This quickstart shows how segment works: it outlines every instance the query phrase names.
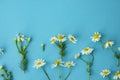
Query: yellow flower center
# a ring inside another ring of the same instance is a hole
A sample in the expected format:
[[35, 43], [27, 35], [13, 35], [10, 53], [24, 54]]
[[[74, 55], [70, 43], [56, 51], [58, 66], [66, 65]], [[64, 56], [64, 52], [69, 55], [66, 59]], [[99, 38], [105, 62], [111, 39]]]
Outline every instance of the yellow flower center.
[[56, 61], [55, 63], [56, 65], [60, 65], [61, 62], [60, 61]]
[[85, 47], [84, 52], [86, 52], [90, 49], [86, 48]]
[[42, 64], [42, 62], [37, 62], [36, 65], [38, 66]]
[[67, 66], [70, 67], [73, 65], [69, 63], [68, 62]]
[[110, 73], [108, 71], [104, 71], [103, 74], [104, 75], [108, 75]]
[[111, 42], [108, 40], [107, 39], [106, 44], [109, 44]]
[[55, 42], [56, 40], [57, 39], [52, 39], [51, 42]]
[[58, 38], [58, 40], [60, 40], [64, 39], [64, 36], [60, 35], [56, 38]]
[[76, 40], [72, 37], [70, 37], [70, 40], [72, 41]]
[[94, 34], [93, 38], [95, 39], [99, 38], [99, 34]]
[[120, 74], [120, 72], [116, 72], [115, 75], [115, 76], [119, 76]]

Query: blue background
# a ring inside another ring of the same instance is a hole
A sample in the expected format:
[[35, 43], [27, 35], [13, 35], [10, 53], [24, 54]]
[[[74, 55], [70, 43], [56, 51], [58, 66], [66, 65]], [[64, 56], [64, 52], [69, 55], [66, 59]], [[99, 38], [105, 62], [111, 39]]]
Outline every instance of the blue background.
[[[6, 68], [10, 71], [12, 71], [14, 76], [14, 80], [47, 80], [44, 74], [42, 74], [41, 70], [37, 70], [32, 67], [33, 65], [34, 60], [39, 59], [37, 58], [42, 58], [46, 59], [48, 63], [46, 67], [48, 73], [52, 79], [53, 80], [58, 80], [57, 69], [51, 69], [51, 64], [59, 57], [58, 54], [58, 49], [53, 45], [51, 45], [49, 39], [53, 36], [59, 34], [57, 33], [62, 33], [66, 35], [71, 34], [76, 35], [78, 40], [77, 44], [73, 45], [74, 44], [69, 44], [67, 48], [67, 55], [66, 60], [74, 60], [74, 54], [80, 51], [85, 47], [89, 46], [95, 48], [95, 60], [94, 64], [92, 68], [93, 72], [93, 75], [91, 76], [91, 80], [105, 80], [98, 74], [100, 73], [102, 69], [106, 69], [107, 68], [113, 71], [113, 72], [118, 70], [120, 69], [116, 67], [116, 61], [113, 56], [110, 50], [107, 49], [103, 50], [99, 44], [91, 42], [90, 36], [95, 32], [97, 31], [101, 32], [104, 35], [103, 40], [108, 39], [115, 40], [116, 45], [114, 46], [117, 50], [117, 48], [120, 44], [120, 34], [119, 36], [120, 28], [120, 0], [0, 0], [0, 47], [1, 47], [5, 49], [5, 54], [1, 56], [0, 57], [0, 64], [6, 66]], [[33, 40], [28, 49], [28, 55], [29, 62], [28, 67], [28, 71], [24, 74], [19, 67], [19, 63], [21, 59], [21, 57], [18, 53], [15, 45], [13, 40], [16, 35], [19, 32], [32, 37], [34, 39]], [[72, 73], [68, 80], [87, 80], [86, 65], [81, 61], [76, 61], [76, 66], [72, 69]], [[46, 45], [46, 51], [42, 52], [40, 48], [41, 43], [45, 43]], [[65, 71], [64, 71], [63, 75], [67, 72]]]

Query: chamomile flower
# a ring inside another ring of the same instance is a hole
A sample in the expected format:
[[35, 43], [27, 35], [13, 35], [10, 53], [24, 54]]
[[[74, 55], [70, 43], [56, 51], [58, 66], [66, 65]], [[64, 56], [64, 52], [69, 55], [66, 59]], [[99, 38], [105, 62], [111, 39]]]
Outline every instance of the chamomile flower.
[[120, 47], [118, 47], [119, 52], [120, 51]]
[[58, 66], [63, 66], [63, 62], [64, 63], [61, 59], [59, 59], [55, 61], [53, 65], [52, 63], [52, 68], [54, 68]]
[[81, 58], [80, 57], [80, 53], [76, 53], [78, 54], [75, 54], [75, 59]]
[[77, 41], [75, 37], [71, 35], [68, 35], [68, 39], [73, 43], [76, 43]]
[[68, 68], [75, 66], [75, 63], [73, 61], [69, 61], [65, 63], [65, 67], [69, 67]]
[[93, 52], [94, 49], [89, 47], [84, 48], [81, 52], [84, 56], [84, 54], [87, 55], [88, 55]]
[[57, 39], [59, 42], [63, 42], [66, 41], [66, 37], [62, 34], [58, 34]]
[[0, 70], [4, 69], [3, 68], [3, 66], [0, 66]]
[[95, 32], [92, 37], [91, 37], [93, 42], [99, 42], [101, 37], [101, 34], [99, 32]]
[[0, 50], [0, 55], [4, 54], [4, 51], [1, 47]]
[[103, 78], [107, 76], [111, 73], [110, 70], [106, 69], [104, 70], [99, 74], [103, 77]]
[[113, 46], [114, 45], [114, 41], [108, 40], [107, 40], [105, 44], [105, 48], [108, 48]]
[[46, 64], [45, 60], [41, 59], [36, 59], [38, 60], [35, 60], [33, 67], [37, 69], [44, 66]]
[[50, 39], [51, 43], [55, 43], [57, 40], [57, 38], [55, 37], [53, 37]]
[[116, 80], [120, 79], [120, 71], [117, 71], [114, 75], [113, 79]]

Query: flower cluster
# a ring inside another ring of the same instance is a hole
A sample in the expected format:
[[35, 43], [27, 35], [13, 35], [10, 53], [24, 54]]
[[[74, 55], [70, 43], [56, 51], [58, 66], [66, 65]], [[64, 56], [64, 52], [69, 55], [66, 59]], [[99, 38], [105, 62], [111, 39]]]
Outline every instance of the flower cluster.
[[[69, 69], [68, 72], [67, 77], [66, 75], [65, 80], [68, 80], [66, 79], [70, 76], [71, 72], [71, 67], [75, 66], [75, 63], [72, 61], [68, 61], [64, 62], [63, 59], [63, 58], [65, 55], [66, 44], [67, 38], [66, 36], [62, 34], [58, 34], [58, 35], [51, 38], [50, 41], [51, 43], [56, 45], [60, 50], [59, 55], [60, 53], [60, 58], [55, 61], [52, 65], [52, 68], [58, 68], [58, 72], [59, 80], [63, 79], [62, 78], [61, 73], [61, 67], [65, 67]], [[48, 80], [50, 80], [50, 78], [47, 72], [44, 67], [45, 63], [46, 64], [45, 60], [41, 59], [37, 59], [39, 60], [35, 60], [34, 65], [33, 67], [37, 69], [41, 68], [44, 73], [46, 76]], [[68, 40], [73, 43], [76, 43], [77, 41], [75, 37], [71, 35], [68, 35]], [[45, 45], [43, 44], [41, 44], [41, 47], [44, 52], [45, 49]]]
[[[59, 54], [59, 58], [55, 61], [53, 62], [52, 67], [53, 68], [57, 68], [58, 70], [58, 76], [59, 80], [62, 80], [63, 79], [62, 72], [62, 68], [61, 70], [62, 66], [64, 69], [64, 67], [68, 69], [68, 73], [65, 78], [64, 80], [67, 80], [69, 77], [71, 73], [71, 68], [75, 66], [76, 64], [75, 62], [70, 60], [68, 61], [64, 60], [65, 54], [66, 54], [65, 51], [67, 44], [67, 40], [75, 44], [77, 41], [75, 37], [71, 35], [66, 36], [62, 34], [58, 34], [58, 35], [51, 38], [50, 41], [53, 45], [54, 44], [60, 49]], [[21, 64], [21, 69], [25, 72], [27, 69], [27, 62], [28, 62], [26, 57], [27, 51], [27, 49], [29, 45], [31, 42], [31, 38], [29, 37], [27, 37], [21, 34], [18, 34], [15, 38], [14, 40], [18, 51], [22, 57]], [[94, 53], [93, 55], [94, 48], [88, 47], [84, 47], [86, 48], [82, 49], [79, 53], [75, 54], [74, 58], [77, 59], [79, 59], [84, 62], [87, 66], [88, 80], [90, 80], [92, 73], [92, 69], [91, 69], [93, 65], [94, 61]], [[99, 32], [95, 32], [91, 37], [92, 41], [95, 42], [99, 42], [104, 50], [104, 48], [109, 48], [112, 52], [113, 53], [115, 58], [117, 59], [117, 66], [119, 66], [120, 62], [119, 64], [120, 58], [120, 54], [116, 51], [115, 51], [113, 47], [114, 43], [114, 41], [108, 39], [105, 41], [101, 40], [102, 36]], [[34, 61], [34, 63], [33, 67], [36, 69], [41, 69], [45, 75], [48, 80], [52, 80], [51, 79], [45, 68], [46, 62], [46, 60], [42, 59], [38, 59]], [[0, 66], [0, 72], [1, 70], [0, 77], [1, 77], [5, 80], [13, 80], [13, 78], [12, 73], [8, 71], [2, 66]], [[111, 79], [110, 75], [113, 73], [108, 69], [105, 69], [101, 71], [100, 74], [102, 77], [108, 79], [106, 80], [111, 80], [110, 77]], [[115, 72], [113, 77], [111, 78], [115, 80], [120, 80], [120, 71], [116, 71], [118, 72]], [[43, 43], [42, 42], [41, 47], [42, 51], [45, 51], [45, 44]], [[1, 47], [0, 50], [0, 55], [4, 53], [4, 51]], [[120, 51], [120, 47], [118, 47], [118, 51]], [[86, 57], [83, 56], [88, 56]]]
[[[65, 42], [67, 39], [63, 34], [58, 34], [58, 36], [56, 38], [55, 36], [50, 39], [51, 43], [56, 43], [57, 41], [61, 42]], [[77, 41], [75, 37], [71, 35], [68, 35], [68, 38], [72, 43], [76, 43]]]
[[4, 79], [2, 80], [13, 80], [13, 78], [12, 73], [8, 71], [2, 66], [0, 66], [0, 70], [2, 73], [1, 75], [0, 73], [0, 77]]
[[27, 37], [21, 34], [18, 34], [16, 38], [14, 39], [16, 46], [18, 50], [18, 51], [22, 57], [21, 64], [21, 69], [25, 72], [27, 68], [27, 58], [26, 60], [27, 49], [31, 41], [31, 38], [29, 37]]
[[64, 62], [60, 59], [59, 59], [55, 61], [53, 65], [52, 63], [52, 68], [54, 68], [58, 66], [60, 66], [70, 68], [76, 65], [75, 64], [73, 61], [70, 61]]
[[[119, 60], [120, 62], [120, 56], [118, 52], [117, 54], [117, 50], [116, 52], [113, 47], [114, 43], [114, 41], [108, 39], [105, 41], [104, 42], [101, 38], [101, 34], [99, 32], [95, 32], [93, 36], [92, 37], [92, 41], [95, 42], [99, 42], [104, 50], [104, 48], [109, 48], [112, 52], [114, 56], [117, 60], [117, 64], [118, 68], [120, 65]], [[103, 78], [107, 78], [107, 80], [111, 80], [109, 74], [110, 76], [111, 71], [108, 69], [103, 70], [100, 74]], [[117, 71], [114, 75], [113, 79], [116, 80], [120, 79], [120, 71]], [[120, 47], [118, 47], [119, 52], [120, 51]]]
[[[111, 72], [109, 69], [104, 69], [104, 71], [103, 69], [101, 73], [100, 71], [100, 74], [103, 78], [107, 78], [107, 80], [111, 80], [109, 74], [110, 76]], [[118, 71], [114, 73], [113, 79], [115, 80], [119, 80], [120, 78], [120, 71]]]
[[[100, 42], [101, 45], [103, 49], [106, 48], [110, 48], [110, 49], [114, 55], [114, 56], [117, 60], [117, 66], [120, 66], [120, 55], [116, 52], [118, 51], [115, 51], [113, 47], [114, 43], [114, 41], [108, 39], [105, 41], [101, 40], [101, 34], [99, 32], [95, 32], [93, 36], [92, 37], [92, 41], [96, 42]], [[118, 47], [119, 52], [120, 50], [120, 48]]]
[[[37, 69], [40, 69], [41, 68], [46, 76], [48, 80], [51, 80], [47, 72], [44, 68], [45, 64], [46, 66], [46, 61], [43, 59], [38, 59], [36, 60], [35, 61], [33, 67]], [[56, 60], [52, 65], [52, 68], [58, 67], [63, 66], [61, 67], [66, 67], [70, 69], [71, 67], [75, 66], [75, 63], [72, 61], [63, 62], [61, 59]], [[70, 72], [69, 73], [70, 75]]]
[[[65, 41], [66, 42], [67, 41], [67, 37], [66, 36], [62, 34], [58, 34], [58, 35], [53, 37], [50, 39], [51, 43], [56, 45], [60, 50], [60, 53], [59, 53], [61, 57], [65, 56], [65, 51], [64, 51], [66, 47]], [[76, 43], [77, 41], [75, 37], [71, 35], [68, 35], [69, 42], [70, 40], [72, 43]]]

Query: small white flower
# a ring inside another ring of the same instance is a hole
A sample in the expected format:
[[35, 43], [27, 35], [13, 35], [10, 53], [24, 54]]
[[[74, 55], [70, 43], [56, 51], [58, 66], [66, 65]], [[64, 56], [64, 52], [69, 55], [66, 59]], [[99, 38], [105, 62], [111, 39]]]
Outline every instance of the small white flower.
[[120, 79], [120, 71], [117, 71], [114, 75], [113, 79], [116, 80]]
[[17, 40], [18, 42], [22, 41], [22, 43], [25, 39], [25, 36], [20, 34], [17, 35]]
[[55, 61], [53, 65], [52, 63], [52, 68], [54, 68], [58, 66], [63, 66], [64, 62], [60, 59], [59, 59]]
[[69, 67], [68, 68], [75, 66], [75, 63], [73, 61], [69, 61], [65, 63], [65, 67]]
[[66, 41], [66, 37], [62, 34], [58, 34], [57, 39], [59, 42], [65, 42]]
[[50, 39], [51, 43], [55, 43], [57, 40], [57, 38], [55, 37], [53, 37]]
[[75, 54], [75, 59], [81, 58], [80, 57], [80, 53], [76, 53], [78, 54]]
[[0, 70], [3, 69], [3, 66], [0, 66]]
[[46, 64], [45, 60], [41, 59], [36, 59], [38, 60], [35, 60], [33, 67], [37, 69], [44, 66]]
[[71, 35], [68, 35], [68, 39], [73, 43], [76, 43], [77, 41], [75, 37]]
[[107, 40], [105, 44], [105, 48], [108, 48], [113, 46], [114, 45], [114, 41], [108, 40]]
[[88, 55], [93, 52], [94, 49], [92, 48], [87, 47], [85, 48], [80, 52], [84, 55], [84, 54], [87, 55]]
[[4, 51], [1, 47], [0, 50], [0, 55], [4, 54]]
[[107, 76], [111, 73], [110, 70], [106, 69], [104, 70], [99, 74], [103, 77], [103, 78]]
[[119, 52], [120, 51], [120, 47], [118, 47]]
[[93, 42], [97, 42], [100, 41], [101, 35], [99, 32], [95, 32], [92, 37], [91, 37]]

